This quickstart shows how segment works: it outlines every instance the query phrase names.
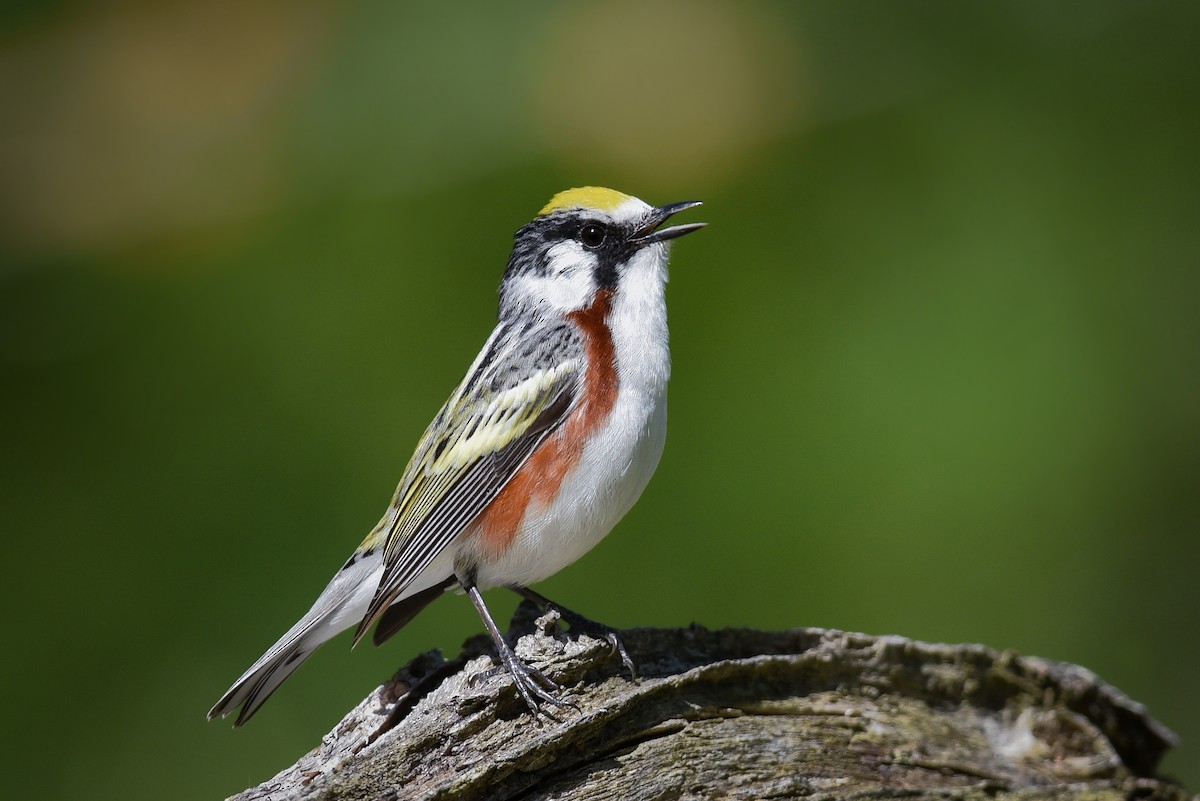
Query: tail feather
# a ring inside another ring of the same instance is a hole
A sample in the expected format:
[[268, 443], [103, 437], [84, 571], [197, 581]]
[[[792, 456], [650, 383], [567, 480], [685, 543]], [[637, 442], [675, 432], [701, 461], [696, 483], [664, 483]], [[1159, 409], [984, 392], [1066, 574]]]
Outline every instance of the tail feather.
[[[238, 710], [235, 727], [248, 721], [277, 688], [320, 646], [347, 628], [360, 625], [377, 590], [383, 571], [382, 556], [379, 551], [358, 554], [336, 574], [307, 613], [273, 645], [233, 684], [208, 713], [208, 718], [224, 717]], [[375, 638], [377, 644], [388, 638], [455, 582], [450, 559], [448, 555], [433, 564], [403, 591], [384, 614]]]
[[282, 655], [272, 663], [265, 666], [249, 681], [231, 690], [209, 713], [209, 719], [218, 714], [223, 715], [239, 706], [241, 707], [234, 724], [239, 727], [248, 721], [292, 672], [302, 664], [316, 649], [319, 645], [311, 648], [297, 647], [289, 653]]
[[227, 715], [241, 707], [235, 725], [240, 726], [248, 720], [284, 680], [324, 643], [345, 629], [359, 622], [372, 596], [382, 568], [382, 560], [377, 554], [366, 554], [348, 563], [333, 578], [308, 612], [255, 662], [229, 689], [207, 714], [209, 719]]
[[384, 611], [376, 624], [373, 639], [374, 645], [379, 646], [406, 625], [429, 604], [457, 583], [457, 579], [452, 576], [441, 583], [407, 596], [395, 602]]

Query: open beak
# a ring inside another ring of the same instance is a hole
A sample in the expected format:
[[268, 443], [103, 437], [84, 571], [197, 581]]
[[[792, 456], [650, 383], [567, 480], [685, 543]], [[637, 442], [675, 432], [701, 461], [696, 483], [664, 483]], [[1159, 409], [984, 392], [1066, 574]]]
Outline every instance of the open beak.
[[693, 223], [663, 228], [659, 227], [676, 213], [702, 205], [701, 201], [684, 201], [655, 208], [646, 217], [643, 224], [633, 236], [630, 241], [639, 245], [644, 245], [661, 242], [677, 238], [705, 227], [708, 223]]

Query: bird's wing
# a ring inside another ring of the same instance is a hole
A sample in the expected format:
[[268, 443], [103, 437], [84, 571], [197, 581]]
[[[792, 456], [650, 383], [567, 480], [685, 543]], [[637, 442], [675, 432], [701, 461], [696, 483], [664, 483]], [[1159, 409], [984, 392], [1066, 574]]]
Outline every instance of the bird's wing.
[[359, 549], [368, 551], [383, 547], [384, 568], [377, 591], [356, 632], [356, 642], [384, 610], [399, 597], [432, 561], [493, 501], [541, 441], [558, 427], [574, 406], [584, 361], [579, 331], [568, 323], [538, 326], [499, 326], [462, 382], [426, 431], [402, 478], [387, 514]]

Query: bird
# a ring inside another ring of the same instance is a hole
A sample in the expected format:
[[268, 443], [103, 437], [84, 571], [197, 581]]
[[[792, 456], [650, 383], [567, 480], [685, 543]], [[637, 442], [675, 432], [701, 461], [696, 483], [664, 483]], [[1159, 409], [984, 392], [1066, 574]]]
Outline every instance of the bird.
[[374, 643], [382, 644], [446, 591], [465, 593], [475, 606], [517, 691], [536, 719], [543, 704], [565, 706], [553, 681], [519, 659], [504, 639], [483, 600], [481, 591], [504, 586], [543, 607], [555, 606], [571, 626], [597, 625], [633, 667], [613, 631], [558, 605], [528, 587], [572, 564], [602, 540], [637, 501], [658, 465], [665, 444], [670, 357], [665, 290], [671, 241], [705, 227], [705, 222], [663, 227], [673, 215], [702, 204], [694, 200], [655, 206], [610, 188], [585, 186], [556, 193], [531, 222], [520, 228], [500, 283], [497, 324], [463, 378], [423, 434], [384, 515], [323, 590], [308, 612], [239, 677], [207, 714], [210, 720], [237, 712], [235, 727], [246, 723], [281, 684], [323, 643], [353, 626], [355, 646], [375, 624]]

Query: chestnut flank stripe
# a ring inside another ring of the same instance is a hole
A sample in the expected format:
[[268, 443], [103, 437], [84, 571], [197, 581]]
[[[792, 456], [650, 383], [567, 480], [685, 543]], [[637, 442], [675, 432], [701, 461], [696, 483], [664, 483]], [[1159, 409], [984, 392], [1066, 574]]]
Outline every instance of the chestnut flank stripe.
[[519, 529], [528, 507], [534, 499], [545, 505], [556, 496], [567, 473], [578, 464], [588, 438], [604, 423], [614, 406], [619, 385], [614, 344], [606, 321], [611, 309], [612, 291], [601, 290], [589, 308], [568, 314], [584, 335], [587, 362], [583, 396], [561, 428], [542, 443], [480, 516], [480, 536], [486, 551], [491, 558], [498, 558], [506, 551]]

